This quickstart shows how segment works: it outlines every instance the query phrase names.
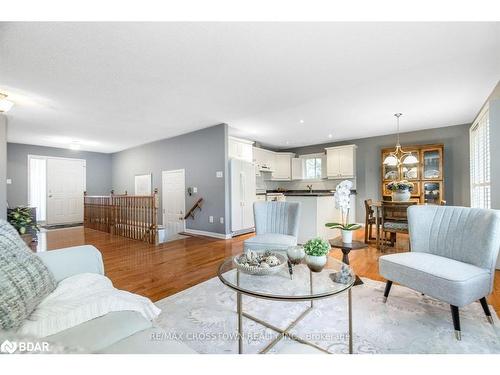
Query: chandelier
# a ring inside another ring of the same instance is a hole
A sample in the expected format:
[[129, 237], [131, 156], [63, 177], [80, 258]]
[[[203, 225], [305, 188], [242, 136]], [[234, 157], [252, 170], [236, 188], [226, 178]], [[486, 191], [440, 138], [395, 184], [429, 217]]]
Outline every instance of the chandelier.
[[411, 152], [405, 152], [402, 148], [400, 144], [400, 137], [399, 133], [400, 127], [399, 120], [403, 113], [397, 113], [393, 115], [397, 118], [397, 141], [396, 145], [395, 150], [385, 157], [383, 164], [390, 166], [399, 166], [402, 164], [404, 165], [415, 164], [419, 162], [416, 156]]

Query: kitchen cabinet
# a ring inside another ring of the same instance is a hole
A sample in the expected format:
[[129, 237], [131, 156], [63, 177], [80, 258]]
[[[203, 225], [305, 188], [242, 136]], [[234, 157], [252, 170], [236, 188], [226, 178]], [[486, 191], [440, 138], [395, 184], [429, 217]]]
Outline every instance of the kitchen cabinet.
[[272, 180], [285, 181], [290, 181], [292, 177], [292, 168], [291, 170], [292, 163], [292, 159], [294, 155], [293, 153], [275, 153], [275, 167], [272, 173]]
[[271, 151], [256, 147], [253, 147], [253, 161], [255, 165], [255, 170], [257, 175], [260, 175], [261, 172], [270, 172], [274, 171], [275, 167], [275, 153]]
[[292, 158], [291, 163], [291, 180], [302, 180], [303, 178], [303, 159], [301, 158]]
[[[286, 202], [299, 202], [301, 205], [301, 214], [299, 220], [298, 243], [305, 244], [308, 240], [319, 237], [325, 240], [332, 239], [341, 235], [339, 229], [332, 229], [325, 227], [325, 223], [332, 222], [341, 222], [341, 211], [335, 207], [335, 203], [333, 195], [324, 196], [306, 195], [297, 196], [287, 195]], [[354, 195], [351, 195], [351, 209], [349, 213], [349, 223], [355, 223], [355, 207], [356, 203]]]
[[232, 158], [246, 161], [251, 162], [253, 161], [253, 142], [246, 140], [233, 137], [228, 137], [228, 156], [231, 160]]
[[355, 178], [356, 172], [356, 145], [344, 145], [346, 146], [331, 147], [325, 149], [327, 154], [327, 177], [330, 179]]

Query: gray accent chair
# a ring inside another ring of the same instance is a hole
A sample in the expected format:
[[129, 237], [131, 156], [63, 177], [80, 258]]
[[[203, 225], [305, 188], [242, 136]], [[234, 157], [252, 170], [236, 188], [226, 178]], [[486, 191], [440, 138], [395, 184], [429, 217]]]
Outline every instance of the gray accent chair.
[[270, 249], [286, 251], [288, 247], [297, 245], [297, 241], [300, 213], [300, 203], [296, 202], [274, 202], [255, 202], [253, 207], [254, 213], [256, 236], [244, 241], [244, 247], [245, 251], [250, 250], [256, 251]]
[[459, 308], [479, 300], [489, 322], [494, 324], [486, 299], [492, 291], [495, 272], [495, 266], [500, 246], [500, 211], [483, 209], [460, 207], [420, 205], [408, 207], [408, 217], [411, 252], [386, 255], [379, 257], [379, 272], [387, 281], [383, 301], [386, 302], [393, 281], [432, 297], [450, 304], [456, 339], [461, 340]]

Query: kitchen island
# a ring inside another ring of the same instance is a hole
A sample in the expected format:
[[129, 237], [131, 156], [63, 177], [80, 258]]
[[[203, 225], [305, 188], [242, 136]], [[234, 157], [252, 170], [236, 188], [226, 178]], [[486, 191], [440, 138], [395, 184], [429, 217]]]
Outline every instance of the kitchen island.
[[[334, 194], [330, 192], [318, 191], [320, 192], [304, 192], [290, 191], [284, 193], [287, 202], [297, 202], [301, 203], [301, 214], [299, 222], [298, 244], [305, 244], [309, 239], [319, 237], [326, 240], [334, 238], [340, 235], [339, 230], [326, 228], [324, 223], [333, 222], [341, 222], [341, 213], [339, 209], [335, 208]], [[351, 208], [349, 216], [350, 222], [354, 222], [355, 216], [355, 195], [351, 195]]]

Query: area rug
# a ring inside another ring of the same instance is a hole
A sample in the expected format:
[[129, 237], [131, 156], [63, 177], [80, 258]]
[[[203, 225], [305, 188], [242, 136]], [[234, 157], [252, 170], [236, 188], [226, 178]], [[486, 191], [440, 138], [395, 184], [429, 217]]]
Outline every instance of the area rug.
[[[496, 326], [488, 324], [479, 302], [461, 309], [462, 341], [455, 341], [449, 305], [401, 286], [393, 285], [387, 304], [382, 303], [385, 283], [363, 278], [364, 284], [352, 288], [353, 308], [354, 353], [496, 353], [500, 353], [500, 321], [491, 306]], [[236, 293], [222, 284], [217, 277], [159, 301], [155, 304], [163, 310], [155, 323], [166, 332], [165, 340], [180, 340], [197, 352], [215, 354], [238, 353], [237, 332]], [[348, 353], [347, 329], [348, 325], [347, 308], [347, 292], [328, 299], [315, 301], [314, 309], [293, 329], [293, 333], [334, 353]], [[308, 302], [278, 302], [243, 296], [243, 310], [278, 327], [284, 328], [291, 322], [308, 306]], [[278, 334], [251, 320], [243, 318], [244, 353], [257, 353]], [[285, 346], [297, 344], [290, 339], [280, 341], [269, 353], [286, 351]]]

